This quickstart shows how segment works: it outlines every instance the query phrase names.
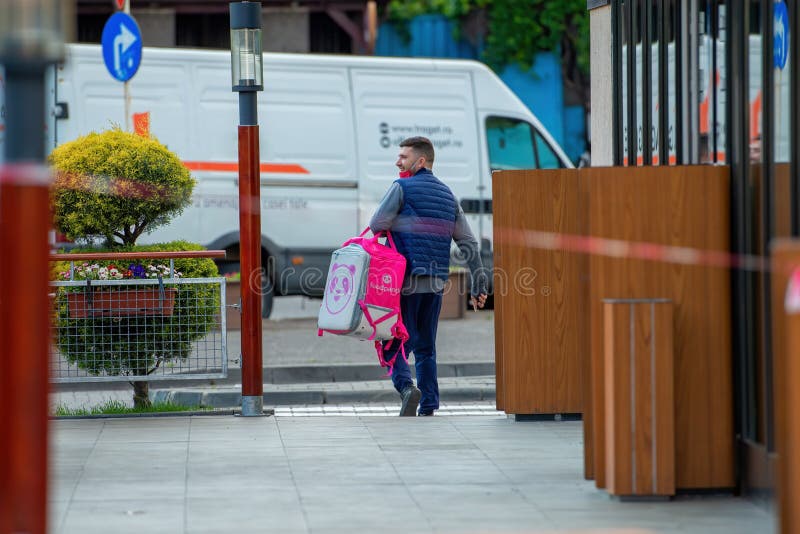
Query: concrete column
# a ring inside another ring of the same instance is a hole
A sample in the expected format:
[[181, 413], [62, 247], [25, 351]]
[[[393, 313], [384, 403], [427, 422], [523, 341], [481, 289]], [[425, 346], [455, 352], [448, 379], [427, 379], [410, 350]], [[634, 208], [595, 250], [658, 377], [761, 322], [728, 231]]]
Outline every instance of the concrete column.
[[306, 53], [310, 51], [309, 32], [309, 14], [307, 9], [262, 9], [262, 20], [263, 52], [283, 52]]
[[138, 23], [142, 36], [144, 46], [163, 47], [174, 47], [176, 44], [175, 13], [174, 9], [162, 8], [149, 8], [143, 9], [132, 10], [132, 15]]
[[590, 10], [590, 65], [591, 87], [591, 107], [590, 138], [592, 147], [591, 154], [591, 166], [613, 166], [613, 130], [612, 57], [612, 35], [611, 6], [608, 5]]

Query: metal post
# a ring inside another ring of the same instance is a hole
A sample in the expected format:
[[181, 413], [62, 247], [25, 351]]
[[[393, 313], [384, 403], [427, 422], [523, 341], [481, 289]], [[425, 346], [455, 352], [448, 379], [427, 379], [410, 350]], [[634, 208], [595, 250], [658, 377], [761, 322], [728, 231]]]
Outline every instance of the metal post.
[[625, 10], [627, 38], [627, 89], [628, 102], [626, 103], [628, 112], [627, 118], [628, 128], [628, 166], [638, 166], [637, 106], [636, 47], [638, 32], [636, 1], [630, 0], [625, 2]]
[[[47, 491], [49, 323], [48, 279], [49, 173], [45, 167], [34, 163], [22, 163], [18, 161], [0, 168], [0, 295], [2, 314], [0, 321], [0, 357], [3, 367], [0, 377], [0, 398], [5, 410], [0, 473], [3, 483], [0, 492], [0, 532], [15, 532], [46, 533]], [[19, 134], [23, 129], [9, 120], [7, 124], [9, 137]], [[13, 83], [14, 74], [7, 69], [7, 86]], [[28, 140], [32, 145], [41, 140], [40, 136]]]
[[[130, 123], [131, 112], [130, 114], [131, 98], [129, 81], [125, 81], [123, 84], [124, 112], [125, 116], [125, 132], [131, 132]], [[130, 0], [125, 0], [123, 10], [124, 13], [130, 15]]]
[[670, 28], [670, 7], [667, 2], [660, 2], [658, 6], [658, 95], [659, 107], [658, 111], [659, 123], [657, 151], [659, 164], [663, 166], [670, 165], [669, 156], [669, 104], [669, 58], [668, 51]]
[[624, 117], [623, 106], [627, 104], [622, 99], [622, 87], [623, 59], [622, 55], [623, 31], [623, 15], [622, 0], [613, 0], [611, 9], [612, 29], [612, 70], [613, 134], [614, 138], [613, 145], [613, 166], [622, 166], [624, 157]]
[[686, 4], [690, 7], [686, 13], [687, 35], [687, 55], [686, 59], [688, 87], [686, 91], [688, 102], [684, 109], [689, 130], [686, 138], [689, 163], [694, 164], [698, 163], [699, 155], [698, 147], [699, 143], [699, 65], [699, 40], [700, 36], [698, 6], [697, 0], [688, 0]]
[[262, 341], [262, 293], [260, 172], [259, 135], [257, 111], [257, 91], [262, 90], [261, 35], [261, 2], [236, 2], [230, 4], [232, 71], [233, 90], [239, 92], [239, 125], [238, 129], [240, 252], [240, 264], [242, 279], [242, 327], [242, 416], [263, 416]]
[[642, 149], [644, 166], [651, 166], [653, 157], [652, 143], [653, 139], [652, 132], [652, 20], [652, 4], [650, 0], [645, 0], [641, 6], [641, 26], [642, 44], [641, 48], [642, 76], [641, 84], [642, 88]]
[[[749, 67], [748, 63], [749, 53], [748, 43], [749, 11], [743, 3], [733, 2], [728, 8], [726, 23], [726, 90], [728, 97], [726, 103], [726, 113], [728, 124], [726, 152], [731, 169], [731, 246], [733, 254], [745, 254], [752, 253], [749, 236], [751, 229], [749, 222], [752, 216], [749, 206], [752, 197], [749, 191]], [[752, 379], [755, 375], [755, 369], [752, 363], [755, 344], [752, 289], [752, 280], [747, 271], [737, 268], [732, 271], [732, 346], [734, 350], [733, 368], [738, 371], [734, 374], [734, 430], [737, 437], [737, 466], [745, 465], [745, 451], [742, 441], [753, 437], [755, 396]], [[736, 470], [737, 486], [741, 485], [744, 472]]]
[[676, 163], [681, 166], [686, 163], [684, 156], [683, 142], [684, 132], [683, 124], [684, 90], [684, 81], [685, 77], [684, 72], [684, 43], [685, 33], [683, 23], [684, 18], [683, 13], [682, 0], [672, 0], [672, 7], [674, 10], [674, 16], [673, 21], [675, 32], [675, 51], [674, 55], [675, 61], [675, 81], [672, 83], [675, 88], [675, 106], [676, 110], [675, 125], [675, 141]]
[[[762, 163], [762, 174], [761, 223], [762, 237], [760, 253], [768, 257], [775, 232], [775, 202], [774, 157], [775, 152], [774, 117], [774, 34], [774, 3], [763, 1], [761, 5], [762, 35], [762, 83], [763, 95], [761, 145]], [[771, 273], [767, 271], [762, 274], [762, 343], [764, 372], [763, 379], [762, 401], [764, 405], [765, 433], [765, 443], [769, 452], [775, 451], [774, 425], [772, 311]]]
[[43, 163], [45, 154], [44, 115], [45, 70], [63, 56], [63, 38], [60, 33], [60, 3], [26, 2], [7, 2], [0, 6], [0, 61], [5, 67], [6, 124], [5, 165], [0, 165], [0, 318], [0, 401], [4, 408], [4, 436], [0, 443], [0, 532], [21, 532], [43, 534], [47, 531], [47, 484], [49, 357], [48, 233], [50, 228], [49, 190], [50, 173]]
[[[790, 72], [790, 150], [791, 172], [790, 176], [791, 190], [791, 236], [796, 237], [800, 236], [800, 39], [790, 37], [789, 67]], [[799, 0], [795, 0], [788, 3], [790, 20], [789, 27], [795, 33], [800, 26], [800, 4]]]
[[708, 123], [708, 137], [706, 146], [709, 153], [709, 162], [719, 163], [718, 160], [719, 149], [717, 135], [717, 125], [719, 121], [718, 110], [718, 88], [717, 73], [719, 69], [717, 58], [718, 44], [720, 40], [719, 29], [719, 5], [715, 2], [711, 2], [710, 7], [710, 30], [712, 47], [711, 60], [710, 86], [711, 90], [710, 98], [711, 106]]
[[[259, 131], [258, 124], [252, 125], [239, 125], [238, 130], [239, 157], [240, 263], [242, 278], [242, 407], [242, 415], [249, 416], [263, 415], [262, 340], [261, 252], [260, 180]], [[255, 101], [256, 93], [240, 93], [240, 98], [250, 97]]]

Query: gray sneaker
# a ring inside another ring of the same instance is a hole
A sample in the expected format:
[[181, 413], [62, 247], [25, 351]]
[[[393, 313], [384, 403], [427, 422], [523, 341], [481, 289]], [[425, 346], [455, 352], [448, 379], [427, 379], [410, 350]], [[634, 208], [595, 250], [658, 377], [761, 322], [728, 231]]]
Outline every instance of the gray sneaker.
[[399, 416], [416, 416], [417, 410], [421, 396], [421, 391], [416, 387], [412, 385], [403, 390], [402, 394], [402, 402]]

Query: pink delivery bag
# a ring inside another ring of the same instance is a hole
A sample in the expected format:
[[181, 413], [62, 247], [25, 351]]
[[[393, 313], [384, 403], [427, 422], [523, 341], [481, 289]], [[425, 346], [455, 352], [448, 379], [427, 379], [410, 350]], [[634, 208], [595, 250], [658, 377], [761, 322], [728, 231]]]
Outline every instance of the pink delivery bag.
[[[379, 240], [383, 233], [365, 238], [368, 228], [358, 236], [347, 241], [333, 253], [318, 319], [318, 336], [325, 332], [374, 341], [380, 364], [390, 368], [390, 374], [398, 352], [405, 358], [403, 343], [409, 338], [402, 320], [400, 309], [400, 295], [405, 272], [406, 260], [397, 250], [389, 231], [385, 234], [387, 243], [382, 245]], [[395, 338], [402, 342], [399, 349], [388, 360], [383, 353]]]

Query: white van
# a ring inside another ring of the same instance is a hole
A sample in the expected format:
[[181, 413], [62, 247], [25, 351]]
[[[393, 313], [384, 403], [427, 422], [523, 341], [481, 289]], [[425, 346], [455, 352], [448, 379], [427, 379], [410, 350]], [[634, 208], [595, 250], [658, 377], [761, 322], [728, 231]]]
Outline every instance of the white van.
[[[321, 295], [331, 251], [366, 227], [375, 208], [398, 172], [394, 165], [401, 139], [419, 134], [432, 139], [436, 150], [434, 173], [452, 187], [463, 206], [491, 268], [491, 170], [499, 169], [573, 167], [569, 159], [529, 110], [488, 67], [476, 61], [320, 55], [264, 54], [264, 91], [257, 96], [260, 133], [263, 258], [276, 294]], [[184, 239], [229, 252], [228, 261], [237, 262], [239, 245], [237, 163], [238, 96], [231, 89], [229, 51], [144, 48], [140, 70], [130, 82], [131, 114], [149, 112], [151, 134], [180, 156], [198, 182], [191, 205], [173, 223], [139, 239], [141, 243]], [[58, 117], [52, 130], [55, 145], [90, 132], [125, 124], [122, 84], [112, 79], [105, 68], [99, 45], [70, 45], [66, 63], [58, 69], [52, 95]], [[264, 308], [272, 307], [270, 294]]]

